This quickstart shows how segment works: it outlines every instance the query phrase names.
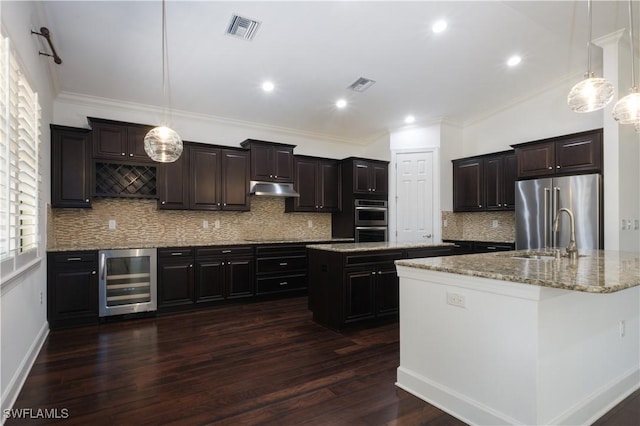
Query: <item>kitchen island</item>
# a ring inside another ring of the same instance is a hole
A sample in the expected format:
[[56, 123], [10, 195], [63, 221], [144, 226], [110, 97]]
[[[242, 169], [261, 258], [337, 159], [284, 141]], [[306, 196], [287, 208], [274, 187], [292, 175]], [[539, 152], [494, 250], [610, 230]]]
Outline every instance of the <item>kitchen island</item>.
[[308, 305], [313, 314], [313, 320], [322, 325], [339, 331], [350, 324], [397, 318], [399, 301], [399, 284], [394, 261], [400, 259], [453, 255], [454, 244], [378, 242], [365, 243], [329, 244], [308, 245]]
[[590, 424], [640, 386], [640, 254], [606, 251], [583, 252], [576, 262], [567, 258], [555, 259], [552, 253], [522, 251], [422, 259], [406, 259], [396, 261], [400, 283], [400, 362], [396, 385], [470, 424]]

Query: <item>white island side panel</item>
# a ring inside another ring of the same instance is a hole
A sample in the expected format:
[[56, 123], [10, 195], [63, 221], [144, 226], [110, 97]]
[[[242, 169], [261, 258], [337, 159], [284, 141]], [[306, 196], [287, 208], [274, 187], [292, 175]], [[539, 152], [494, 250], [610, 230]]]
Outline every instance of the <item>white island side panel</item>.
[[[400, 286], [400, 366], [398, 370], [398, 385], [466, 422], [476, 424], [550, 424], [591, 419], [605, 407], [612, 408], [613, 400], [639, 386], [638, 369], [640, 361], [638, 322], [638, 287], [611, 294], [589, 294], [399, 266]], [[465, 298], [465, 308], [447, 304], [447, 292], [459, 294]], [[627, 331], [624, 339], [618, 336], [619, 315], [624, 315]]]

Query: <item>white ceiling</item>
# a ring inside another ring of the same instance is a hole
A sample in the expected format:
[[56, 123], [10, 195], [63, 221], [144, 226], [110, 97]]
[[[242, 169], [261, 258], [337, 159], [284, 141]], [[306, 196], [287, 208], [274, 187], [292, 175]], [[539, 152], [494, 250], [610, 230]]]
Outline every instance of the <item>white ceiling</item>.
[[[567, 89], [586, 71], [586, 1], [543, 1], [315, 2], [169, 1], [166, 6], [172, 106], [174, 110], [279, 126], [345, 140], [367, 141], [386, 131], [400, 128], [407, 113], [415, 116], [418, 124], [443, 119], [465, 123], [566, 80]], [[63, 64], [54, 67], [59, 91], [156, 106], [163, 106], [161, 75], [161, 2], [44, 1], [45, 20]], [[594, 39], [627, 26], [627, 2], [593, 1]], [[253, 42], [224, 35], [233, 13], [262, 21]], [[365, 93], [350, 92], [346, 88], [361, 75], [377, 82]], [[433, 34], [430, 28], [435, 20], [445, 18], [449, 24], [445, 33]], [[524, 57], [519, 67], [508, 68], [504, 62], [514, 53]], [[277, 87], [272, 93], [264, 93], [259, 87], [264, 79], [271, 79]], [[347, 108], [338, 111], [333, 104], [341, 96], [349, 101]], [[594, 48], [594, 61], [598, 64], [602, 55]]]

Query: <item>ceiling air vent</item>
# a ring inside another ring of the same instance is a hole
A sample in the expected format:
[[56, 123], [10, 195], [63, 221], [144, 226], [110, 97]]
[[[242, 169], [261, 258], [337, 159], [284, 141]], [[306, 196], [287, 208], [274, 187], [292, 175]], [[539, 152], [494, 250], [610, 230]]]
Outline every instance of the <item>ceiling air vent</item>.
[[226, 32], [230, 35], [244, 39], [248, 40], [252, 40], [255, 35], [255, 33], [260, 25], [260, 22], [247, 18], [236, 15], [233, 15], [230, 22]]
[[360, 77], [347, 88], [358, 92], [363, 92], [373, 85], [376, 81], [362, 77]]

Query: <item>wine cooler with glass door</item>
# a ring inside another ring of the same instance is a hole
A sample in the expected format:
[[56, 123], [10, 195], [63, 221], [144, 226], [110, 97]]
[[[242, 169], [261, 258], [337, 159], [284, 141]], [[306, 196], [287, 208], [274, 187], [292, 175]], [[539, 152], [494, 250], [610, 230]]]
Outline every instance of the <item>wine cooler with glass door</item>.
[[157, 311], [157, 254], [155, 248], [146, 248], [144, 249], [106, 250], [99, 251], [99, 316], [102, 317], [142, 312]]

